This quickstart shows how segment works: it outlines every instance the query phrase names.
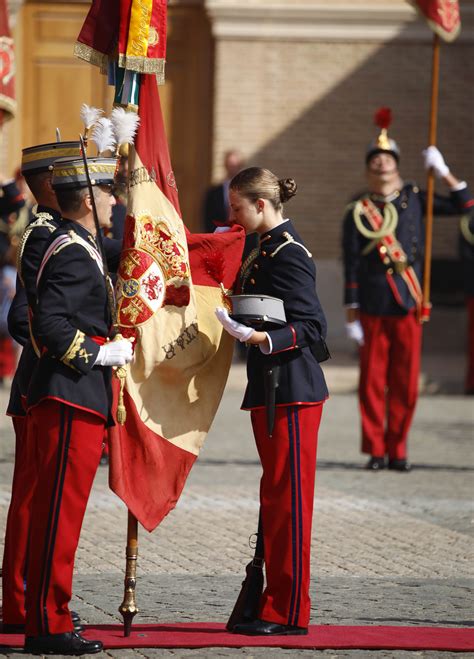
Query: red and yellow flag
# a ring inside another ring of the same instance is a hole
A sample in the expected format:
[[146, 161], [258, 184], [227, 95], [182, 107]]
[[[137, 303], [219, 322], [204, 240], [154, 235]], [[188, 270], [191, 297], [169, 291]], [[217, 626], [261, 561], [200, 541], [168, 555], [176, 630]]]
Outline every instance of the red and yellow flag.
[[122, 254], [117, 287], [118, 328], [123, 335], [135, 337], [135, 359], [127, 369], [124, 397], [127, 414], [125, 424], [114, 427], [110, 440], [110, 485], [144, 527], [151, 532], [175, 505], [212, 422], [224, 389], [232, 357], [233, 341], [222, 329], [214, 314], [215, 307], [223, 304], [223, 289], [231, 289], [239, 268], [244, 241], [243, 231], [238, 226], [225, 234], [189, 234], [181, 220], [176, 184], [171, 167], [161, 111], [158, 90], [154, 76], [142, 76], [139, 103], [140, 124], [134, 147], [130, 148], [129, 180], [129, 198]]
[[454, 41], [460, 32], [461, 26], [459, 4], [459, 0], [409, 0], [427, 20], [429, 27], [444, 40], [448, 42]]
[[16, 110], [16, 105], [14, 84], [15, 78], [15, 62], [13, 40], [10, 34], [8, 19], [7, 3], [6, 0], [0, 0], [0, 124], [14, 117]]
[[156, 75], [159, 84], [164, 84], [166, 51], [167, 0], [94, 0], [76, 42], [75, 49], [76, 56], [107, 71], [109, 64], [118, 61], [119, 67], [127, 70]]

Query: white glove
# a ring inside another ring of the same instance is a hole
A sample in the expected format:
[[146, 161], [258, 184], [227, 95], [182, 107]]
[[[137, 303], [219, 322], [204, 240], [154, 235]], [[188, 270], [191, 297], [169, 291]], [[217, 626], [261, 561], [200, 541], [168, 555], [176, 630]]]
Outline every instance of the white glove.
[[349, 339], [354, 340], [361, 347], [364, 343], [364, 335], [362, 326], [359, 320], [353, 320], [355, 321], [345, 323], [346, 334]]
[[230, 335], [242, 342], [247, 341], [253, 334], [255, 330], [252, 328], [242, 324], [230, 318], [226, 308], [217, 307], [215, 311], [215, 314], [219, 321]]
[[120, 339], [122, 340], [112, 341], [100, 346], [98, 355], [94, 365], [111, 366], [122, 366], [132, 361], [133, 353], [132, 343], [126, 339]]
[[447, 166], [441, 153], [436, 146], [431, 145], [425, 150], [422, 153], [424, 160], [424, 165], [427, 170], [431, 168], [433, 169], [434, 173], [437, 178], [443, 178], [447, 176], [450, 171], [448, 166]]
[[213, 233], [222, 233], [227, 232], [231, 230], [231, 226], [227, 225], [223, 225], [225, 226], [217, 226]]

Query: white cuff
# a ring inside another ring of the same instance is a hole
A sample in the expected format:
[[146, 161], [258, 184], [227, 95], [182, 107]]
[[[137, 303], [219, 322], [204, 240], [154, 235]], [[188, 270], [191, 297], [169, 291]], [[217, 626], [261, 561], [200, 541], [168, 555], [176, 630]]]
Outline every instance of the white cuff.
[[466, 188], [467, 188], [467, 184], [465, 181], [461, 181], [456, 185], [452, 187], [450, 187], [451, 192], [455, 192], [463, 190]]
[[267, 332], [265, 332], [269, 345], [269, 346], [268, 350], [265, 346], [265, 344], [261, 344], [259, 347], [261, 352], [266, 355], [267, 355], [271, 354], [273, 349], [272, 342], [270, 336]]

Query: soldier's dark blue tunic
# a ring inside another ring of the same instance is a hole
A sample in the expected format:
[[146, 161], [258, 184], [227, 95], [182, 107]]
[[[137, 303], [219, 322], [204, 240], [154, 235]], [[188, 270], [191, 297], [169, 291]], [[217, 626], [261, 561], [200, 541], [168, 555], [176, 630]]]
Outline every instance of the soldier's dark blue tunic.
[[7, 413], [12, 416], [25, 416], [25, 402], [30, 378], [36, 364], [37, 358], [34, 347], [31, 342], [28, 317], [29, 311], [34, 314], [36, 307], [36, 280], [37, 274], [45, 248], [52, 234], [60, 225], [61, 217], [59, 212], [48, 207], [38, 205], [33, 221], [27, 227], [20, 242], [17, 262], [18, 272], [16, 293], [10, 309], [8, 320], [10, 332], [14, 339], [24, 347], [13, 379]]
[[[369, 239], [363, 236], [357, 228], [353, 218], [353, 209], [352, 204], [344, 218], [343, 233], [343, 242], [345, 277], [344, 304], [359, 304], [361, 312], [373, 315], [404, 315], [415, 306], [415, 302], [411, 296], [405, 283], [399, 274], [392, 274], [402, 301], [403, 307], [396, 301], [387, 279], [387, 271], [392, 267], [390, 263], [384, 264], [381, 260], [377, 249], [373, 249], [367, 254], [362, 254], [369, 243]], [[426, 195], [415, 185], [407, 183], [392, 202], [398, 213], [398, 222], [395, 233], [396, 238], [403, 248], [408, 258], [408, 265], [412, 266], [420, 282], [422, 278], [424, 251], [424, 217], [426, 206]], [[434, 213], [441, 215], [453, 215], [461, 213], [470, 204], [471, 198], [468, 188], [458, 191], [452, 191], [450, 197], [434, 196]], [[373, 202], [383, 211], [384, 204], [376, 195], [369, 195]], [[363, 220], [365, 227], [371, 228], [367, 221]]]
[[99, 415], [110, 422], [111, 392], [111, 367], [93, 366], [100, 348], [99, 343], [110, 335], [112, 320], [110, 314], [104, 276], [99, 264], [100, 258], [95, 259], [83, 244], [73, 240], [77, 237], [87, 242], [98, 255], [95, 238], [82, 226], [68, 220], [63, 220], [60, 228], [51, 235], [49, 245], [61, 236], [71, 235], [73, 241], [48, 259], [38, 282], [38, 303], [33, 322], [33, 335], [43, 352], [31, 380], [28, 395], [28, 408], [45, 399], [50, 398]]
[[[45, 249], [51, 238], [53, 232], [62, 225], [61, 215], [58, 211], [44, 206], [38, 205], [33, 221], [27, 226], [19, 246], [17, 290], [8, 316], [9, 330], [14, 339], [23, 346], [21, 357], [13, 380], [7, 412], [10, 416], [22, 416], [26, 413], [24, 407], [28, 390], [30, 379], [36, 365], [37, 359], [36, 351], [30, 339], [29, 316], [33, 317], [36, 310], [36, 300], [37, 296], [36, 281], [38, 271]], [[105, 239], [104, 246], [109, 268], [115, 271], [118, 266], [121, 248], [121, 240]]]
[[[314, 262], [305, 249], [291, 242], [304, 243], [289, 220], [261, 236], [259, 254], [248, 266], [243, 274], [242, 292], [248, 294], [258, 293], [275, 297], [283, 300], [287, 323], [284, 327], [268, 331], [273, 350], [271, 355], [264, 355], [257, 347], [250, 347], [247, 362], [248, 383], [242, 406], [244, 410], [265, 406], [264, 373], [271, 364], [280, 364], [279, 386], [276, 390], [276, 406], [294, 403], [315, 403], [327, 399], [328, 393], [321, 367], [311, 352], [311, 346], [326, 337], [326, 320], [315, 289], [316, 269]], [[289, 242], [284, 235], [290, 236]]]

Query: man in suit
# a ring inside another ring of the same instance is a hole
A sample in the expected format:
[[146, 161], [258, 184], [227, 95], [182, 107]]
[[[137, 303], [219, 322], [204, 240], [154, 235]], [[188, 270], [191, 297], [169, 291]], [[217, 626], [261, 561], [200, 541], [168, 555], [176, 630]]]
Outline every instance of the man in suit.
[[213, 233], [217, 226], [224, 225], [228, 223], [230, 211], [228, 196], [230, 180], [244, 167], [245, 163], [242, 153], [235, 149], [224, 152], [224, 167], [226, 174], [225, 179], [220, 183], [209, 188], [204, 198], [202, 224], [204, 232]]

